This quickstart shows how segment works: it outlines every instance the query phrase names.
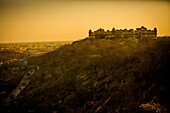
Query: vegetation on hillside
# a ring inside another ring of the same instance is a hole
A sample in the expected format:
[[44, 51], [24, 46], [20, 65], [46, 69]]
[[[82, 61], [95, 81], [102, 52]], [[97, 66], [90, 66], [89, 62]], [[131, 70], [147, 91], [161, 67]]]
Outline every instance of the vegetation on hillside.
[[170, 58], [170, 39], [164, 39], [160, 40], [144, 39], [129, 38], [127, 39], [116, 39], [112, 40], [108, 39], [86, 39], [62, 46], [56, 50], [37, 57], [33, 57], [28, 60], [28, 67], [31, 66], [38, 65], [40, 68], [36, 73], [30, 76], [31, 83], [18, 98], [18, 103], [10, 107], [13, 111], [24, 112], [32, 111], [33, 112], [48, 112], [71, 113], [94, 112], [107, 113], [105, 112], [128, 113], [160, 112], [164, 113], [168, 112], [168, 89], [169, 83], [167, 78], [170, 74], [168, 68], [170, 66], [169, 62]]

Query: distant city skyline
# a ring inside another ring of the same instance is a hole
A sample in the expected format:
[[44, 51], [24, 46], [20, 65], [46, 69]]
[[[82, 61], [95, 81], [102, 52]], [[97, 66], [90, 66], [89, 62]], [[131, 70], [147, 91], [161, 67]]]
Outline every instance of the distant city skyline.
[[152, 29], [156, 27], [158, 32], [158, 36], [170, 36], [170, 2], [165, 0], [166, 1], [156, 1], [152, 0], [148, 1], [144, 0], [123, 0], [119, 1], [115, 0], [106, 0], [108, 1], [100, 0], [85, 1], [83, 0], [63, 0], [65, 1], [57, 0], [35, 0], [37, 1], [29, 0], [22, 1], [18, 0], [0, 0], [0, 43], [17, 42], [29, 42], [54, 41], [72, 41], [81, 39], [87, 37], [89, 29], [95, 30], [99, 28], [107, 29], [112, 30], [113, 26], [116, 29], [134, 29], [143, 26], [147, 27], [148, 29]]

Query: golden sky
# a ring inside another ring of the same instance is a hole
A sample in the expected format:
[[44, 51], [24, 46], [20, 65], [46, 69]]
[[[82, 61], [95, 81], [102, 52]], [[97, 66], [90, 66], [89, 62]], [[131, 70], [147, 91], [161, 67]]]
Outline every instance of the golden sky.
[[91, 29], [93, 31], [99, 28], [109, 29], [110, 30], [114, 27], [117, 29], [122, 29], [127, 28], [127, 29], [140, 27], [143, 26], [147, 27], [149, 29], [154, 29], [156, 26], [158, 30], [158, 36], [170, 35], [170, 1], [161, 1], [133, 0], [120, 0], [122, 1], [114, 0], [53, 0], [0, 0], [0, 42], [22, 42], [45, 41], [55, 41], [76, 40], [84, 38], [88, 36], [88, 30]]

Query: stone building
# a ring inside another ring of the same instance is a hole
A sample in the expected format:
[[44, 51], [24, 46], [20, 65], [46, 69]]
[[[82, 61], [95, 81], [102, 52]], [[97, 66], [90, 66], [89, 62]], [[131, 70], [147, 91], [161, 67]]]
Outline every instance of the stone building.
[[89, 38], [127, 38], [131, 37], [140, 38], [152, 38], [156, 39], [157, 37], [157, 30], [155, 27], [154, 30], [147, 30], [147, 27], [146, 29], [143, 25], [141, 28], [136, 28], [136, 30], [132, 29], [126, 30], [128, 29], [121, 30], [123, 29], [117, 30], [116, 31], [114, 27], [110, 32], [109, 30], [105, 31], [106, 30], [102, 29], [101, 28], [93, 32], [92, 30], [89, 30]]

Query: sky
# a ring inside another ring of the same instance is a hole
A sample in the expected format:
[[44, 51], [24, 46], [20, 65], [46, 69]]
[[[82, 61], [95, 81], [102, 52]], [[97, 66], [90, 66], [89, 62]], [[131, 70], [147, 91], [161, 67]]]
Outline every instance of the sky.
[[97, 30], [98, 28], [102, 28], [106, 30], [110, 30], [114, 27], [116, 29], [125, 29], [138, 28], [144, 26], [152, 30], [156, 27], [158, 31], [158, 36], [170, 36], [170, 2], [165, 0], [104, 0], [0, 0], [0, 43], [17, 42], [24, 42], [47, 41], [73, 41], [77, 40], [82, 39], [88, 36], [89, 28], [93, 31]]

